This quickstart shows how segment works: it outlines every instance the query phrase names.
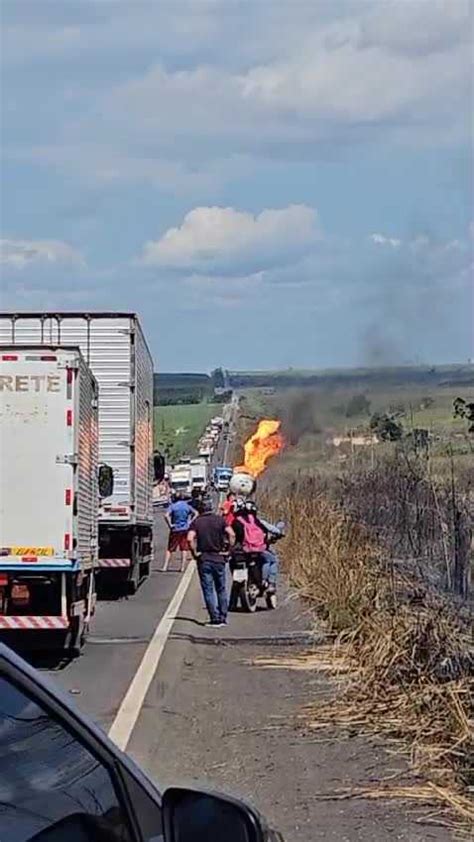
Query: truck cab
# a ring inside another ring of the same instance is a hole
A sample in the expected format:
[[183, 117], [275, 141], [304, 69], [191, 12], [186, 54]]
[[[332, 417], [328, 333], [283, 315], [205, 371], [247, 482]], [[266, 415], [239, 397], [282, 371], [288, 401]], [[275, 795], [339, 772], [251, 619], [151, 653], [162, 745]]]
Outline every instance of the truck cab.
[[170, 487], [172, 494], [183, 494], [187, 496], [190, 496], [192, 492], [192, 475], [191, 466], [186, 464], [187, 465], [179, 465], [172, 469], [170, 477]]
[[214, 482], [214, 486], [217, 491], [227, 491], [229, 487], [230, 480], [233, 472], [231, 467], [223, 466], [217, 466], [214, 471], [213, 482]]
[[192, 490], [202, 492], [206, 490], [208, 483], [208, 467], [206, 459], [202, 457], [195, 459], [191, 459], [190, 465], [192, 476]]

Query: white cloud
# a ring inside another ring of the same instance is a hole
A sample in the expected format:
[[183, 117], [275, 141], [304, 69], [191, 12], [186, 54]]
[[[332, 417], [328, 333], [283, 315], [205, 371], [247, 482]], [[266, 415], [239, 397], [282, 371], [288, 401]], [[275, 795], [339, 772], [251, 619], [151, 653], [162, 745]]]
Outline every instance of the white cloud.
[[454, 44], [465, 41], [469, 43], [471, 37], [469, 23], [472, 13], [472, 6], [470, 0], [411, 0], [385, 0], [385, 2], [376, 4], [366, 16], [361, 19], [358, 30], [358, 41], [361, 47], [377, 45], [392, 51], [410, 55], [421, 55], [449, 50]]
[[26, 240], [5, 238], [0, 240], [0, 264], [12, 268], [21, 270], [33, 264], [58, 264], [62, 263], [80, 265], [84, 264], [84, 260], [81, 254], [69, 244], [61, 241], [53, 240]]
[[228, 207], [196, 207], [185, 216], [181, 226], [168, 229], [158, 240], [146, 242], [143, 250], [142, 262], [148, 265], [186, 268], [203, 265], [221, 265], [231, 262], [235, 265], [247, 260], [257, 269], [292, 256], [304, 253], [320, 236], [317, 213], [314, 209], [303, 205], [291, 205], [283, 209], [266, 209], [255, 215]]
[[323, 30], [310, 36], [303, 34], [300, 49], [289, 57], [251, 66], [243, 71], [233, 71], [218, 65], [198, 65], [182, 70], [170, 70], [162, 65], [156, 65], [101, 98], [94, 113], [70, 127], [70, 136], [86, 138], [97, 136], [97, 129], [125, 145], [129, 158], [132, 150], [154, 142], [165, 158], [176, 156], [195, 161], [202, 167], [202, 161], [215, 156], [250, 155], [260, 158], [299, 154], [303, 143], [311, 156], [317, 158], [319, 146], [329, 143], [345, 145], [354, 140], [375, 140], [381, 137], [400, 142], [439, 144], [466, 136], [469, 117], [466, 104], [470, 81], [468, 47], [458, 43], [445, 52], [416, 56], [395, 53], [378, 44], [362, 48], [354, 38], [334, 47]]
[[117, 184], [140, 184], [181, 195], [191, 196], [217, 192], [227, 182], [230, 169], [233, 177], [245, 176], [251, 164], [247, 158], [238, 155], [221, 158], [217, 155], [211, 160], [205, 160], [199, 167], [188, 161], [161, 157], [157, 154], [150, 155], [130, 150], [117, 150], [108, 144], [88, 143], [79, 143], [63, 144], [59, 147], [51, 145], [33, 147], [27, 151], [15, 148], [6, 150], [6, 154], [10, 161], [16, 162], [33, 161], [38, 164], [54, 166], [67, 170], [75, 170], [76, 174], [80, 173], [82, 185], [112, 187]]
[[401, 243], [401, 239], [391, 237], [387, 237], [379, 233], [375, 233], [370, 235], [369, 239], [375, 244], [380, 245], [389, 245], [394, 248], [400, 247]]
[[180, 55], [191, 54], [214, 39], [220, 26], [215, 0], [180, 0], [179, 4], [149, 0], [105, 0], [98, 9], [99, 0], [71, 3], [55, 0], [53, 14], [43, 7], [38, 15], [38, 0], [21, 0], [21, 11], [16, 12], [17, 0], [10, 0], [9, 15], [5, 14], [8, 0], [2, 0], [3, 22], [2, 43], [5, 61], [17, 65], [27, 65], [42, 60], [75, 59], [100, 53], [109, 57], [117, 54], [123, 59], [124, 51], [142, 53], [149, 50], [162, 54], [171, 50]]
[[[294, 158], [316, 159], [337, 146], [378, 141], [439, 145], [464, 141], [469, 133], [470, 50], [469, 42], [470, 0], [386, 0], [335, 0], [312, 3], [277, 2], [271, 21], [268, 16], [268, 0], [239, 4], [206, 0], [168, 4], [118, 2], [88, 5], [79, 4], [50, 21], [33, 14], [36, 2], [28, 4], [30, 25], [26, 35], [24, 16], [7, 21], [9, 57], [28, 66], [59, 55], [64, 62], [88, 62], [73, 73], [56, 73], [48, 82], [55, 113], [47, 114], [52, 129], [41, 131], [41, 145], [32, 148], [27, 141], [4, 144], [4, 157], [44, 162], [96, 183], [146, 183], [175, 193], [207, 191], [236, 178], [234, 163]], [[33, 77], [28, 103], [18, 112], [12, 75], [9, 125], [13, 126], [27, 114], [44, 127], [44, 97], [38, 97]], [[245, 32], [236, 49], [235, 33]]]
[[262, 108], [281, 111], [307, 118], [323, 118], [339, 123], [356, 125], [361, 121], [391, 120], [395, 117], [407, 124], [417, 115], [417, 122], [435, 119], [445, 106], [444, 98], [451, 92], [454, 84], [461, 84], [463, 75], [467, 83], [467, 49], [439, 54], [430, 54], [422, 59], [394, 53], [377, 44], [363, 48], [350, 40], [335, 47], [329, 46], [316, 35], [313, 41], [287, 61], [254, 67], [238, 80], [241, 98]]

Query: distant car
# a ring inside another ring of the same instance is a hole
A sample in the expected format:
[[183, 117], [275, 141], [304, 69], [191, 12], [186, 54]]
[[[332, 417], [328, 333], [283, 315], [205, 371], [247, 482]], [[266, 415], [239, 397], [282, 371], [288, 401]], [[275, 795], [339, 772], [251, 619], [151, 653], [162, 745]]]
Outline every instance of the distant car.
[[113, 744], [104, 733], [76, 708], [60, 690], [4, 645], [0, 643], [0, 839], [8, 842], [174, 842], [282, 842], [281, 834], [271, 830], [255, 810], [241, 801], [206, 790], [173, 787], [161, 793], [137, 765]]

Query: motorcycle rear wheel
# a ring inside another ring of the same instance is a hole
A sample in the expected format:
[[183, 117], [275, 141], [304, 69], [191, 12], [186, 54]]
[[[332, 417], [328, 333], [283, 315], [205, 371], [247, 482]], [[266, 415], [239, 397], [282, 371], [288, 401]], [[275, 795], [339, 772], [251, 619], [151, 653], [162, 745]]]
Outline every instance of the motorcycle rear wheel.
[[240, 597], [242, 607], [245, 611], [249, 613], [253, 613], [256, 611], [257, 605], [258, 594], [253, 592], [253, 586], [247, 582], [241, 586]]
[[268, 610], [272, 610], [276, 609], [277, 605], [277, 598], [276, 593], [269, 593], [271, 594], [266, 594], [266, 602], [267, 608]]

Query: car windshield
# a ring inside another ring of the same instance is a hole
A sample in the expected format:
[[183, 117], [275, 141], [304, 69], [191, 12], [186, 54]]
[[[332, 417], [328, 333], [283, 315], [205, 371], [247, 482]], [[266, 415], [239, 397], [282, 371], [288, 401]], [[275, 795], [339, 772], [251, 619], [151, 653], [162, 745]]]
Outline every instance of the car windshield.
[[84, 817], [104, 820], [115, 828], [110, 840], [117, 842], [130, 842], [125, 820], [120, 820], [121, 810], [109, 774], [99, 761], [60, 724], [12, 684], [0, 677], [0, 837], [3, 842], [27, 842], [36, 834], [51, 828], [63, 820], [73, 821]]

